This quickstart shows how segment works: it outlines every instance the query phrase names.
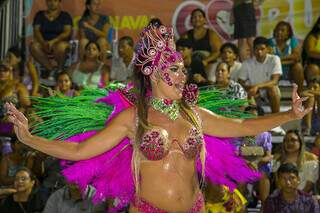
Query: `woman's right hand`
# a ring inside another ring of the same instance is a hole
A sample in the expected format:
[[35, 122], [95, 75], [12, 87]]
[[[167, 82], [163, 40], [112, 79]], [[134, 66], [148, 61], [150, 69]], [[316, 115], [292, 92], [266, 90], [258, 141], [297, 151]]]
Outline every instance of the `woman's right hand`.
[[16, 109], [16, 107], [11, 103], [6, 103], [5, 106], [6, 110], [7, 108], [8, 119], [14, 126], [14, 130], [17, 137], [19, 141], [23, 142], [25, 140], [31, 137], [32, 136], [30, 132], [29, 131], [28, 120], [24, 115], [23, 113]]

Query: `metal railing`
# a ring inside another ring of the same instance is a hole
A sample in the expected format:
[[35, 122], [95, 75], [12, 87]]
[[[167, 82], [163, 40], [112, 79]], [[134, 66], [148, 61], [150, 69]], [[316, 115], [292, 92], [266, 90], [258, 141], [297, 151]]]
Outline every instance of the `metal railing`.
[[23, 0], [6, 0], [1, 2], [0, 7], [0, 57], [1, 59], [5, 56], [7, 49], [11, 46], [19, 44], [19, 42], [24, 42], [22, 41], [23, 23], [24, 18], [23, 15]]

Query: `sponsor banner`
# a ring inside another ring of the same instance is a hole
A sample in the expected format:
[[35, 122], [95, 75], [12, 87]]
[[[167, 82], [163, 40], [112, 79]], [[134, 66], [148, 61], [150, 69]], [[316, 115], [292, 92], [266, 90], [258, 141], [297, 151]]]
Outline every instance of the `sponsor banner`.
[[[212, 29], [224, 40], [232, 40], [233, 34], [233, 25], [230, 21], [230, 15], [232, 11], [233, 0], [190, 1], [172, 0], [122, 0], [116, 1], [106, 0], [102, 0], [101, 10], [101, 14], [109, 16], [112, 27], [118, 32], [119, 36], [129, 35], [136, 39], [142, 29], [152, 17], [158, 17], [162, 20], [164, 24], [173, 26], [177, 37], [187, 30], [191, 28], [190, 19], [190, 14], [193, 9], [197, 8], [201, 8], [206, 12], [207, 26]], [[264, 0], [256, 10], [256, 16], [258, 21], [257, 30], [259, 35], [270, 37], [276, 24], [281, 20], [289, 21], [293, 27], [296, 36], [301, 39], [305, 37], [320, 14], [320, 0]], [[32, 21], [37, 11], [45, 9], [45, 0], [25, 0], [26, 16], [26, 31], [28, 36], [32, 36]], [[76, 33], [77, 27], [77, 23], [81, 16], [85, 8], [85, 0], [61, 0], [62, 9], [70, 13], [74, 20], [74, 28]]]

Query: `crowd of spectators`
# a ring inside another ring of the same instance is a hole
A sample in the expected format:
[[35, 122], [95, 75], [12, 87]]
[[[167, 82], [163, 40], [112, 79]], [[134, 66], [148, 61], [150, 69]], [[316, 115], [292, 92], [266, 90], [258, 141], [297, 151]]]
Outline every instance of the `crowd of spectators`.
[[[253, 153], [254, 157], [246, 156], [249, 165], [261, 172], [262, 177], [257, 183], [246, 186], [239, 185], [239, 191], [246, 195], [249, 205], [254, 205], [254, 200], [261, 200], [263, 212], [320, 212], [317, 197], [320, 187], [318, 158], [320, 151], [319, 123], [320, 105], [320, 17], [316, 22], [313, 28], [303, 41], [295, 37], [294, 31], [289, 22], [281, 21], [275, 26], [272, 38], [256, 36], [254, 16], [238, 19], [239, 10], [247, 10], [249, 14], [254, 8], [253, 1], [241, 1], [235, 3], [234, 14], [236, 30], [235, 34], [238, 44], [223, 42], [217, 34], [206, 26], [205, 11], [196, 8], [191, 14], [191, 24], [193, 28], [176, 39], [177, 50], [181, 52], [188, 74], [188, 83], [195, 83], [200, 87], [214, 87], [226, 93], [229, 98], [247, 100], [249, 104], [242, 110], [255, 114], [263, 114], [262, 106], [268, 106], [273, 114], [281, 111], [281, 93], [279, 81], [295, 82], [299, 87], [298, 93], [302, 96], [309, 97], [304, 106], [314, 108], [302, 121], [300, 130], [288, 130], [283, 137], [283, 142], [280, 146], [272, 147], [272, 135], [269, 131], [250, 138], [252, 147], [262, 147], [262, 154]], [[131, 62], [134, 56], [135, 41], [129, 36], [124, 36], [111, 42], [108, 38], [111, 27], [108, 17], [98, 13], [101, 0], [86, 0], [85, 10], [78, 24], [79, 29], [77, 38], [72, 38], [72, 17], [61, 8], [61, 0], [46, 0], [47, 9], [36, 13], [33, 23], [34, 30], [33, 39], [29, 47], [30, 55], [26, 56], [17, 45], [7, 50], [7, 56], [0, 61], [0, 138], [1, 142], [0, 181], [0, 212], [20, 212], [24, 213], [35, 212], [104, 212], [114, 200], [96, 206], [90, 201], [95, 189], [90, 185], [86, 191], [81, 193], [75, 184], [66, 182], [60, 174], [59, 160], [33, 150], [21, 144], [14, 136], [12, 126], [6, 119], [3, 103], [12, 102], [21, 111], [28, 114], [32, 119], [37, 120], [31, 108], [30, 96], [66, 96], [71, 97], [78, 96], [83, 88], [88, 87], [103, 88], [111, 82], [130, 83], [133, 69]], [[220, 203], [230, 202], [223, 194], [228, 188], [211, 186], [209, 182], [208, 186], [210, 198], [207, 202]], [[310, 152], [303, 139], [304, 136], [316, 136], [314, 146]], [[234, 212], [244, 212], [247, 204], [238, 196], [240, 208], [234, 208]], [[71, 39], [78, 39], [78, 51], [72, 51]], [[239, 144], [248, 146], [246, 137]], [[149, 22], [161, 23], [159, 19], [154, 19]], [[70, 62], [71, 57], [79, 60]], [[243, 29], [245, 23], [249, 24], [247, 28]], [[77, 56], [69, 57], [77, 52]]]

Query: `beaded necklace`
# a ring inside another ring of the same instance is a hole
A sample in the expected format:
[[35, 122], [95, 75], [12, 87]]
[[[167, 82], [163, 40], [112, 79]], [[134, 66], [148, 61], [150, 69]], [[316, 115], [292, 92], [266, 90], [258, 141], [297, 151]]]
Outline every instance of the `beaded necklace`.
[[158, 98], [152, 97], [150, 100], [150, 104], [152, 108], [166, 115], [172, 120], [176, 120], [178, 117], [180, 113], [180, 108], [179, 104], [177, 100], [173, 100]]

